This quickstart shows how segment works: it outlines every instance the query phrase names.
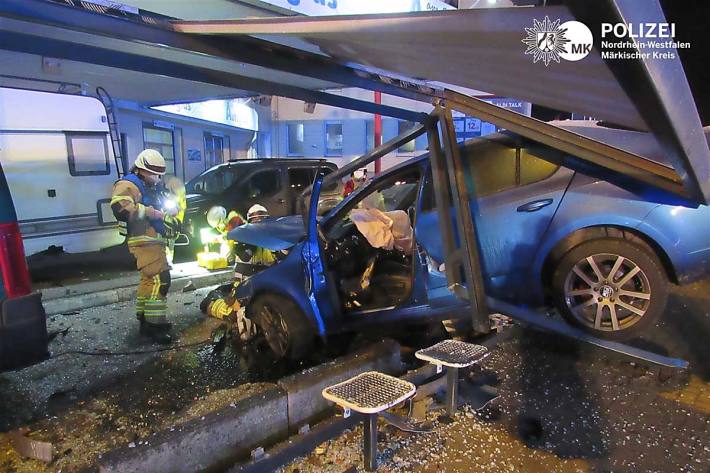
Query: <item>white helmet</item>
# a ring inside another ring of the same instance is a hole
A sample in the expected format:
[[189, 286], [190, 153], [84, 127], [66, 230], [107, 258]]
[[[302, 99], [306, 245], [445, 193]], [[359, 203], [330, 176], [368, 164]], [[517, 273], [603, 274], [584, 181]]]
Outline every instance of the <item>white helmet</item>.
[[263, 206], [259, 204], [256, 204], [249, 208], [247, 215], [247, 221], [250, 223], [259, 221], [264, 218], [269, 217], [267, 209]]
[[165, 174], [166, 166], [165, 160], [161, 154], [157, 151], [152, 149], [146, 149], [139, 153], [134, 163], [135, 167], [154, 174], [161, 175], [161, 176]]
[[227, 214], [226, 209], [220, 206], [214, 206], [210, 208], [206, 216], [208, 225], [215, 229], [223, 223], [226, 218]]

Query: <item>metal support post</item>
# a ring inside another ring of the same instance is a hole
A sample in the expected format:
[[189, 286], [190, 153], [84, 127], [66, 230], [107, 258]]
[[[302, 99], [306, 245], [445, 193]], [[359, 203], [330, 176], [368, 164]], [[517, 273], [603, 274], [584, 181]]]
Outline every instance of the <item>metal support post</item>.
[[377, 468], [377, 457], [376, 459], [377, 451], [377, 419], [378, 415], [375, 413], [373, 414], [368, 414], [367, 418], [364, 422], [364, 443], [363, 448], [365, 469], [368, 471], [375, 471]]
[[458, 404], [458, 379], [459, 369], [454, 367], [447, 367], [447, 391], [446, 404], [447, 414], [449, 417], [453, 417], [457, 410]]
[[[436, 113], [439, 118], [442, 142], [455, 214], [461, 254], [465, 279], [466, 298], [471, 306], [471, 319], [474, 332], [484, 334], [490, 331], [478, 245], [477, 233], [471, 212], [469, 195], [460, 151], [456, 138], [451, 109], [446, 104], [438, 103], [436, 109]], [[456, 286], [451, 286], [451, 290], [455, 290]]]

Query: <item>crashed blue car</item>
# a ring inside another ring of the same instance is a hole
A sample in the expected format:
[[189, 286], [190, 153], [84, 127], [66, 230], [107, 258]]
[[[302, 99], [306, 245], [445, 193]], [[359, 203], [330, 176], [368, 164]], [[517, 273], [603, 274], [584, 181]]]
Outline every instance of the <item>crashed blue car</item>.
[[[595, 175], [594, 168], [581, 172], [565, 165], [575, 158], [546, 146], [505, 133], [476, 138], [460, 146], [472, 195], [471, 210], [478, 232], [483, 274], [488, 295], [518, 304], [554, 306], [566, 321], [600, 338], [622, 340], [634, 337], [656, 322], [663, 313], [671, 283], [686, 284], [707, 275], [710, 268], [710, 207], [691, 205], [680, 198], [632, 181], [608, 182]], [[244, 281], [235, 292], [249, 317], [259, 326], [272, 350], [280, 357], [301, 358], [316, 339], [369, 327], [408, 323], [425, 323], [468, 316], [464, 304], [447, 289], [443, 252], [428, 155], [420, 156], [388, 170], [348, 197], [318, 221], [312, 208], [305, 226], [302, 216], [285, 217], [237, 228], [230, 233], [231, 239], [288, 253], [284, 260]], [[361, 219], [363, 209], [374, 208], [386, 215], [406, 215], [413, 229], [413, 243], [406, 248], [376, 244], [353, 212]], [[568, 122], [564, 128], [649, 157], [663, 164], [665, 160], [652, 137], [642, 132], [608, 129], [596, 125]], [[313, 187], [312, 202], [318, 202], [319, 180]]]

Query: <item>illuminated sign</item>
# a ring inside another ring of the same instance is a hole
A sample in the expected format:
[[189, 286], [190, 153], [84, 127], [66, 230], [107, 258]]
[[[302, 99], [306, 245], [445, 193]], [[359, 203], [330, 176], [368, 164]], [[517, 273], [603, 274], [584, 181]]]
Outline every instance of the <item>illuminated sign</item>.
[[454, 9], [455, 8], [440, 0], [390, 0], [386, 1], [376, 0], [261, 0], [261, 2], [307, 16], [343, 15], [377, 13], [416, 12]]

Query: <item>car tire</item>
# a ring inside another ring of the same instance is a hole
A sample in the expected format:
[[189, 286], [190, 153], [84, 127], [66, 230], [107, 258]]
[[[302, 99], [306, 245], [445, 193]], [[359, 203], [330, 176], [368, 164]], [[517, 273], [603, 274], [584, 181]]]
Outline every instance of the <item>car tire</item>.
[[313, 332], [300, 308], [291, 299], [275, 294], [263, 294], [250, 304], [249, 309], [250, 318], [256, 323], [276, 358], [280, 359], [284, 358], [294, 360], [300, 360], [306, 356], [313, 343], [314, 337]]
[[612, 340], [624, 340], [635, 337], [657, 322], [665, 308], [669, 289], [669, 281], [660, 261], [650, 248], [616, 238], [601, 238], [585, 242], [575, 247], [562, 256], [554, 268], [552, 278], [552, 288], [555, 305], [562, 316], [569, 322], [600, 338]]

